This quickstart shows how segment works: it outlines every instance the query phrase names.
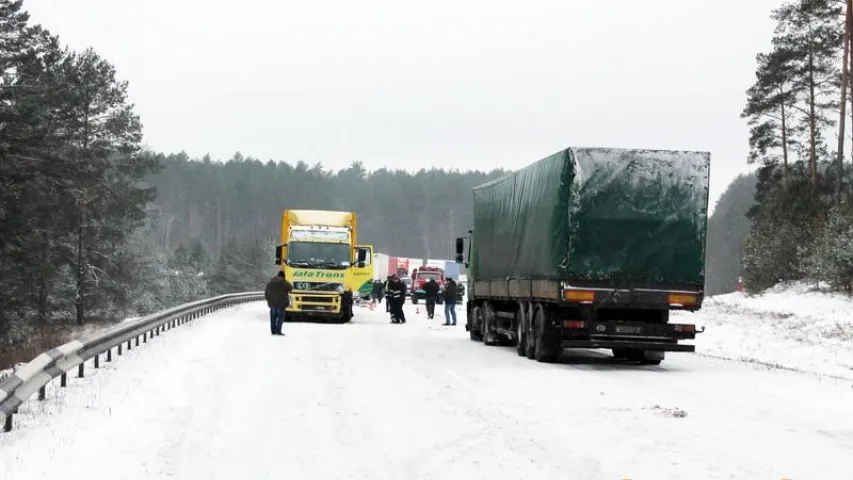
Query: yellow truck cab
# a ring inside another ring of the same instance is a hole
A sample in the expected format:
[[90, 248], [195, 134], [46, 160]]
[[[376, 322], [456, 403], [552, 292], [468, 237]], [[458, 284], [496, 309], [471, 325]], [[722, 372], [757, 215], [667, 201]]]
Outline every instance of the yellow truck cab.
[[353, 212], [310, 210], [285, 210], [282, 215], [280, 243], [276, 248], [276, 263], [293, 286], [290, 305], [287, 309], [286, 320], [298, 317], [326, 318], [346, 323], [353, 315], [353, 294], [360, 289], [364, 270], [372, 268], [366, 264], [371, 249], [357, 246], [357, 215]]

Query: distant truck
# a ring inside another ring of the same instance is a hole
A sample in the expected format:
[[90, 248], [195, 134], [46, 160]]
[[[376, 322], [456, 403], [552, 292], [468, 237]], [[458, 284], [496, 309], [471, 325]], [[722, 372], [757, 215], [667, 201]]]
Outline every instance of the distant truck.
[[371, 247], [357, 245], [357, 215], [353, 212], [306, 210], [284, 210], [282, 214], [280, 244], [276, 247], [275, 260], [294, 287], [291, 296], [292, 302], [286, 310], [286, 320], [298, 317], [326, 318], [342, 322], [349, 322], [353, 315], [353, 298], [372, 277]]
[[[569, 147], [507, 176], [473, 188], [473, 221], [466, 263], [468, 280], [466, 329], [472, 340], [482, 340], [487, 345], [514, 345], [519, 355], [542, 362], [556, 362], [565, 349], [611, 349], [615, 357], [646, 364], [660, 364], [666, 352], [694, 352], [696, 346], [679, 342], [696, 338], [695, 325], [670, 323], [671, 310], [699, 311], [703, 300], [710, 157], [706, 152], [662, 151]], [[456, 239], [457, 262], [464, 263], [465, 240]]]
[[380, 253], [375, 253], [373, 257], [373, 267], [374, 265], [373, 279], [384, 282], [386, 278], [389, 274], [390, 257], [388, 255]]

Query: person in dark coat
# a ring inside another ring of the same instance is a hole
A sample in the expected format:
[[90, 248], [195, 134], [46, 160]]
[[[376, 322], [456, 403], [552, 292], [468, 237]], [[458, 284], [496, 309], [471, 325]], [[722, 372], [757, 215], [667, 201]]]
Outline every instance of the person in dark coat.
[[403, 309], [405, 302], [407, 286], [400, 278], [393, 276], [389, 288], [389, 301], [392, 319], [392, 323], [406, 323], [405, 315]]
[[281, 330], [285, 315], [285, 309], [289, 306], [290, 300], [289, 295], [293, 288], [291, 284], [286, 279], [283, 271], [279, 271], [277, 275], [270, 280], [267, 285], [265, 291], [265, 297], [270, 309], [270, 326], [272, 335], [283, 335]]
[[392, 278], [390, 275], [386, 277], [386, 280], [383, 286], [383, 292], [386, 299], [386, 312], [391, 313], [391, 300], [390, 296], [391, 290]]
[[377, 279], [374, 283], [374, 298], [377, 302], [381, 304], [383, 299], [385, 295], [385, 287], [384, 283]]
[[[452, 278], [448, 278], [445, 285], [444, 294], [444, 298], [446, 322], [444, 325], [456, 325], [456, 314], [455, 307], [457, 299], [457, 284]], [[451, 321], [451, 316], [452, 318], [452, 324]]]
[[427, 314], [429, 319], [434, 318], [434, 313], [435, 307], [439, 294], [440, 288], [438, 284], [434, 278], [430, 278], [430, 279], [424, 286]]

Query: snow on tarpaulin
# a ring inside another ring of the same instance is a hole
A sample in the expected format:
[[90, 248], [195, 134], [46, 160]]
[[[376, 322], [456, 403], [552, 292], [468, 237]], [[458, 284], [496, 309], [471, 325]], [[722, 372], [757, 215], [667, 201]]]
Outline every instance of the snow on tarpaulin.
[[474, 229], [472, 259], [474, 275], [480, 279], [531, 278], [555, 278], [609, 282], [624, 280], [639, 282], [703, 286], [710, 155], [704, 152], [662, 151], [594, 148], [567, 148], [518, 171], [474, 189]]
[[780, 285], [755, 296], [734, 293], [706, 298], [702, 310], [695, 313], [675, 313], [673, 322], [693, 322], [706, 327], [706, 331], [695, 340], [697, 354], [748, 362], [815, 374], [853, 380], [853, 298], [842, 294], [816, 291], [813, 287], [800, 283]]

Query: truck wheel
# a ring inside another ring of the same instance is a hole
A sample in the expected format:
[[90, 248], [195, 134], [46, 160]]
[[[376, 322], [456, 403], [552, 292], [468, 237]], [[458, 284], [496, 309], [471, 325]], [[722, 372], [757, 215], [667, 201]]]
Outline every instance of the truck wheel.
[[527, 332], [526, 305], [522, 302], [517, 310], [515, 319], [516, 325], [516, 348], [518, 356], [525, 356], [527, 348]]
[[489, 303], [485, 303], [483, 310], [483, 328], [482, 332], [485, 346], [494, 346], [500, 343], [497, 332], [495, 328], [495, 323], [496, 317], [494, 307]]
[[482, 340], [482, 336], [480, 330], [480, 323], [478, 320], [481, 315], [481, 310], [479, 307], [475, 307], [471, 310], [471, 314], [467, 320], [467, 328], [469, 332], [470, 339], [474, 341], [478, 341]]
[[644, 365], [659, 365], [663, 360], [665, 356], [665, 352], [661, 351], [644, 351], [644, 357], [641, 362]]
[[525, 353], [527, 358], [531, 360], [535, 359], [535, 351], [536, 337], [533, 324], [534, 324], [535, 311], [538, 305], [532, 303], [528, 307], [527, 313], [526, 336], [526, 349]]
[[[536, 334], [535, 357], [537, 362], [546, 363], [555, 363], [559, 358], [559, 337], [557, 337], [550, 330], [550, 316], [543, 306], [540, 305], [537, 309], [534, 317], [534, 321]], [[557, 342], [553, 341], [556, 337]]]

